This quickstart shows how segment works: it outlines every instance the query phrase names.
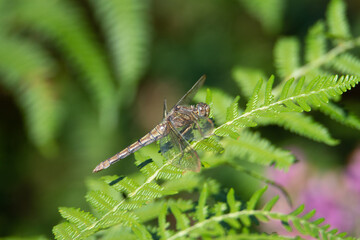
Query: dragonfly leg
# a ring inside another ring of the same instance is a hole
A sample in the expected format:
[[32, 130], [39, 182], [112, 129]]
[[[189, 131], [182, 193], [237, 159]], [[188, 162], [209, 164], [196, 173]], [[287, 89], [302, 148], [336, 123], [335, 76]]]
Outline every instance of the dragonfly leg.
[[193, 135], [191, 139], [191, 134], [190, 137], [187, 137], [186, 134], [192, 129], [192, 125], [189, 125], [188, 127], [181, 131], [181, 135], [188, 141], [191, 141], [193, 139]]
[[164, 103], [163, 114], [163, 118], [166, 118], [167, 116], [167, 101], [168, 100], [164, 99]]
[[196, 120], [195, 123], [199, 131], [201, 136], [204, 137], [205, 137], [204, 133], [203, 133], [199, 124]]
[[178, 163], [180, 166], [181, 162], [181, 161], [184, 155], [184, 151], [182, 146], [179, 141], [178, 143], [181, 154], [180, 159], [179, 157]]

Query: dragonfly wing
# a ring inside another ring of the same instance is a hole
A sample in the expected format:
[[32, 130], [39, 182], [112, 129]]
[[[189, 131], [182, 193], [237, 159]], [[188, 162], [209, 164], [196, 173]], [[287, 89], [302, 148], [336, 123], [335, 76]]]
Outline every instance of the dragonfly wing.
[[160, 148], [161, 152], [165, 158], [172, 162], [171, 164], [185, 170], [188, 170], [198, 172], [200, 171], [200, 160], [196, 152], [174, 126], [173, 126], [169, 120], [168, 124], [169, 130], [169, 134], [159, 140]]
[[213, 130], [214, 126], [213, 121], [210, 119], [206, 117], [200, 117], [194, 122], [193, 126], [194, 130], [193, 129], [194, 134], [194, 138], [195, 140], [199, 140], [210, 136]]
[[206, 75], [202, 75], [200, 78], [192, 87], [177, 103], [175, 106], [180, 105], [188, 105], [197, 92], [202, 86], [204, 83], [206, 79]]

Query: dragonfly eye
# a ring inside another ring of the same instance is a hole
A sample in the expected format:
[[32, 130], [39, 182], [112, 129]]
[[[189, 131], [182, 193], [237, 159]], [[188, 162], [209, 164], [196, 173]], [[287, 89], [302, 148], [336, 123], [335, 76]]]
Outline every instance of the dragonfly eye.
[[199, 116], [204, 117], [208, 117], [209, 115], [210, 109], [209, 105], [208, 105], [204, 103], [198, 103], [196, 106], [196, 112]]

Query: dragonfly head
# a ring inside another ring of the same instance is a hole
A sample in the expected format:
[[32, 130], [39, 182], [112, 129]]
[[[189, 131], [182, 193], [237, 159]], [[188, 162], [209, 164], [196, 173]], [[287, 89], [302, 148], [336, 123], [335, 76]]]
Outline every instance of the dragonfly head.
[[203, 117], [208, 117], [210, 112], [210, 108], [208, 104], [204, 103], [198, 103], [195, 108], [195, 112], [198, 116]]

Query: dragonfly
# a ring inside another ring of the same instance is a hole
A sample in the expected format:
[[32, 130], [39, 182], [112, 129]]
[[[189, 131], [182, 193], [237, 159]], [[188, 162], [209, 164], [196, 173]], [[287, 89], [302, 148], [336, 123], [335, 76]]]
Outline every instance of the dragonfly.
[[191, 147], [190, 142], [208, 137], [211, 133], [214, 126], [213, 121], [209, 118], [210, 108], [208, 104], [201, 102], [195, 105], [188, 105], [197, 92], [203, 85], [206, 79], [206, 75], [203, 75], [181, 99], [173, 106], [168, 113], [167, 108], [166, 99], [164, 103], [163, 120], [144, 136], [118, 153], [97, 165], [93, 171], [94, 172], [98, 172], [109, 167], [113, 164], [126, 157], [138, 150], [156, 141], [159, 141], [160, 150], [161, 154], [173, 165], [186, 171], [190, 171], [199, 172], [201, 167], [201, 163], [197, 152]]

